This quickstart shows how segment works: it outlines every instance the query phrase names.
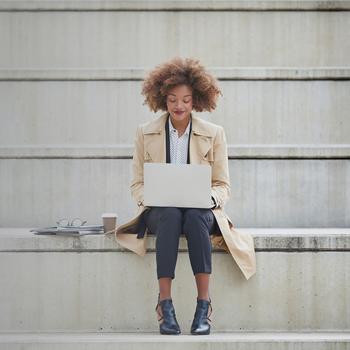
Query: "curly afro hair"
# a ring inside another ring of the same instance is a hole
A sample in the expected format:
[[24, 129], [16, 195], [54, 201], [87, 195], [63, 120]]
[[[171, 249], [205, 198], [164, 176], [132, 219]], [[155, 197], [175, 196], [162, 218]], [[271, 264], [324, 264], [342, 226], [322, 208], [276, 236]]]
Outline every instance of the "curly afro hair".
[[192, 101], [193, 109], [198, 112], [206, 111], [210, 112], [216, 108], [216, 102], [219, 94], [222, 95], [217, 83], [217, 79], [205, 70], [204, 66], [199, 63], [199, 59], [187, 58], [183, 59], [179, 57], [175, 57], [169, 61], [155, 67], [144, 80], [141, 93], [145, 96], [144, 105], [147, 104], [152, 111], [156, 112], [159, 110], [167, 111], [166, 97], [170, 89], [178, 85], [187, 84], [192, 90]]

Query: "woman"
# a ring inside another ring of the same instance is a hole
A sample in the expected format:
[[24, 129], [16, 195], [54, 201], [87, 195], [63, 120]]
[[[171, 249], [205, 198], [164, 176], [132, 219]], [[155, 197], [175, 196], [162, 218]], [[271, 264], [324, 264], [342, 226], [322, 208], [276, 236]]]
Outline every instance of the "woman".
[[[211, 272], [211, 247], [223, 248], [232, 255], [248, 280], [256, 271], [255, 255], [253, 238], [248, 234], [244, 234], [234, 230], [232, 223], [224, 211], [224, 206], [230, 196], [230, 186], [226, 139], [223, 127], [203, 120], [192, 114], [192, 110], [199, 112], [206, 110], [210, 112], [216, 108], [216, 101], [221, 92], [217, 85], [217, 80], [205, 70], [198, 60], [188, 58], [182, 59], [177, 57], [156, 67], [143, 82], [142, 93], [145, 97], [145, 103], [156, 113], [159, 109], [166, 112], [154, 120], [141, 125], [137, 128], [133, 161], [133, 178], [131, 184], [131, 193], [140, 209], [136, 217], [116, 230], [116, 239], [118, 243], [142, 256], [146, 253], [146, 241], [147, 233], [156, 234], [156, 252], [157, 274], [159, 286], [158, 302], [156, 306], [161, 334], [181, 334], [171, 296], [171, 283], [174, 278], [180, 234], [184, 234], [187, 240], [191, 266], [196, 282], [198, 295], [196, 308], [191, 328], [191, 335], [210, 334], [211, 299], [209, 295], [209, 280]], [[163, 207], [144, 207], [143, 202], [143, 166], [144, 162], [208, 164], [212, 167], [212, 187], [211, 192], [213, 205], [211, 209]]]

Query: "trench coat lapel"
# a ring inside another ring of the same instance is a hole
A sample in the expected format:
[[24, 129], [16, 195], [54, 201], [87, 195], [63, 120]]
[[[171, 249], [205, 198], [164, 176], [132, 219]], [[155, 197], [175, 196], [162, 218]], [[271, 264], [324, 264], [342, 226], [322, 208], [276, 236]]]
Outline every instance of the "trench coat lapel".
[[192, 133], [190, 139], [190, 162], [193, 164], [199, 164], [203, 163], [207, 160], [208, 156], [208, 152], [211, 146], [211, 135], [206, 130], [202, 128], [196, 117], [192, 116]]
[[150, 161], [158, 163], [166, 163], [166, 152], [165, 154], [166, 149], [165, 130], [166, 114], [164, 114], [161, 119], [145, 128], [144, 133], [144, 150], [145, 162], [150, 162]]

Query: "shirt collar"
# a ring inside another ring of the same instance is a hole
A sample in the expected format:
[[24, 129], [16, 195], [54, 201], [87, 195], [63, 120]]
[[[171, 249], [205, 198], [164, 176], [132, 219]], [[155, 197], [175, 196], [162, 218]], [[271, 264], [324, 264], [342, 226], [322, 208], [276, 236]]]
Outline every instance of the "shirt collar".
[[[192, 117], [190, 117], [190, 120], [188, 124], [184, 133], [185, 135], [189, 135], [190, 125], [192, 122]], [[173, 124], [172, 126], [170, 115], [169, 117], [169, 130], [170, 132], [174, 130], [177, 131], [176, 128], [174, 128]]]

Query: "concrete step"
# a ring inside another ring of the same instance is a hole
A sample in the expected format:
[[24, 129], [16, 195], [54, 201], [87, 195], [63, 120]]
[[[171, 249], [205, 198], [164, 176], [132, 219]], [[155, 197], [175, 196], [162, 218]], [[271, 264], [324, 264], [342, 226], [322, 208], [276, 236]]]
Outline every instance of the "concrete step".
[[5, 350], [83, 350], [127, 350], [131, 349], [136, 350], [165, 350], [169, 349], [194, 350], [210, 349], [221, 350], [231, 349], [248, 350], [285, 350], [289, 349], [298, 350], [304, 349], [313, 350], [350, 350], [350, 332], [314, 332], [310, 333], [300, 332], [258, 332], [212, 333], [206, 336], [194, 336], [185, 331], [180, 335], [174, 336], [155, 333], [34, 333], [0, 333], [0, 349]]
[[[121, 157], [131, 156], [134, 138], [137, 125], [155, 118], [162, 113], [153, 114], [142, 105], [143, 100], [140, 91], [141, 80], [146, 76], [146, 69], [141, 70], [128, 68], [116, 70], [72, 69], [39, 69], [0, 70], [0, 93], [1, 99], [0, 110], [3, 126], [0, 130], [0, 146], [9, 147], [0, 151], [1, 157], [104, 157], [112, 156]], [[281, 147], [288, 150], [279, 156], [302, 156], [306, 153], [295, 152], [294, 148], [311, 147], [307, 154], [315, 158], [336, 156], [328, 151], [327, 147], [340, 147], [349, 143], [350, 123], [348, 116], [350, 108], [350, 67], [271, 67], [229, 67], [220, 69], [208, 68], [215, 76], [219, 75], [223, 79], [219, 83], [225, 97], [218, 100], [218, 108], [212, 113], [204, 112], [193, 113], [204, 119], [222, 125], [225, 129], [230, 156], [275, 156], [275, 152], [260, 152], [254, 146]], [[230, 146], [240, 145], [249, 149], [244, 153], [230, 150]], [[96, 121], [96, 110], [100, 116]], [[73, 131], [67, 132], [66, 125]]]
[[[130, 159], [2, 159], [0, 169], [0, 222], [3, 227], [29, 227], [53, 225], [59, 218], [80, 216], [91, 223], [100, 223], [102, 212], [117, 212], [119, 224], [126, 223], [136, 212], [136, 205], [130, 195], [129, 183], [132, 176]], [[350, 202], [345, 189], [350, 188], [350, 159], [230, 159], [229, 166], [232, 188], [231, 198], [225, 208], [236, 227], [350, 227]]]
[[87, 1], [67, 0], [36, 0], [34, 3], [32, 0], [12, 1], [0, 0], [0, 11], [55, 11], [107, 11], [172, 11], [279, 11], [299, 11], [311, 10], [314, 11], [327, 11], [342, 10], [346, 11], [350, 9], [350, 5], [348, 1], [303, 0], [298, 1], [290, 0], [277, 0], [273, 1], [269, 0], [236, 0], [216, 1], [208, 0], [168, 1], [146, 0], [126, 0], [122, 1], [114, 0], [107, 1], [103, 0], [91, 0]]
[[[147, 255], [143, 258], [123, 249], [116, 243], [113, 235], [97, 235], [78, 237], [40, 236], [34, 235], [27, 229], [11, 229], [1, 228], [0, 233], [0, 332], [94, 331], [121, 332], [157, 331], [158, 325], [154, 309], [157, 299], [157, 288], [155, 257], [155, 237], [148, 237]], [[247, 281], [230, 255], [221, 250], [213, 250], [213, 270], [210, 287], [213, 307], [213, 324], [215, 331], [344, 331], [350, 329], [350, 306], [349, 302], [350, 288], [350, 229], [253, 229], [245, 229], [254, 236], [257, 258], [257, 273]], [[185, 330], [190, 327], [195, 309], [195, 284], [189, 262], [186, 239], [181, 237], [172, 295], [179, 322]]]
[[[349, 51], [347, 29], [350, 23], [349, 11], [302, 11], [274, 11], [147, 11], [54, 11], [26, 11], [22, 1], [7, 2], [7, 8], [13, 7], [15, 3], [21, 3], [25, 11], [18, 10], [0, 12], [1, 30], [0, 40], [2, 51], [0, 58], [0, 68], [18, 68], [23, 67], [78, 68], [87, 69], [93, 67], [107, 68], [114, 67], [149, 67], [176, 55], [202, 58], [205, 64], [218, 67], [235, 66], [308, 66], [348, 66]], [[168, 3], [172, 5], [174, 1], [157, 1], [153, 3]], [[40, 7], [44, 2], [50, 8], [51, 1], [41, 1]], [[35, 1], [26, 2], [30, 6], [37, 6]], [[65, 7], [67, 2], [55, 1]], [[77, 1], [69, 2], [77, 7]], [[79, 1], [86, 4], [92, 1]], [[129, 4], [138, 3], [130, 0]], [[107, 5], [105, 1], [99, 4]], [[124, 37], [127, 30], [128, 36]], [[19, 21], [21, 25], [15, 25]]]

